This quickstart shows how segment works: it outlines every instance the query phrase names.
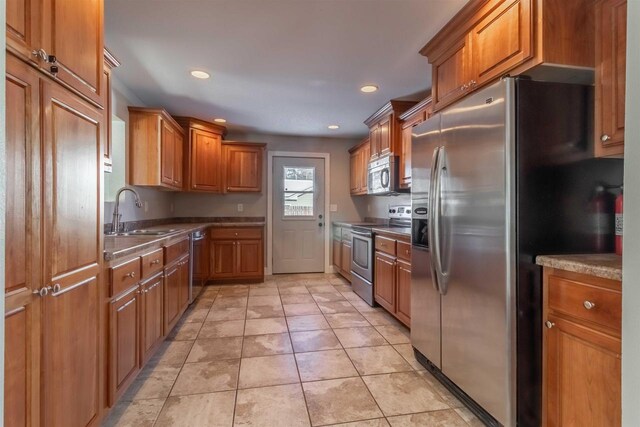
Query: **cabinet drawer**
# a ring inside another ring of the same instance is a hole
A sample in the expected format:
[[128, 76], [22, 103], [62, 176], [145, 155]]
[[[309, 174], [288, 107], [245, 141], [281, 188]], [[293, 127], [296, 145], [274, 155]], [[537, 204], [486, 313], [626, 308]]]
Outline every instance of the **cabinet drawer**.
[[614, 290], [594, 286], [590, 284], [571, 280], [559, 276], [549, 275], [548, 298], [549, 308], [558, 313], [563, 313], [579, 319], [593, 322], [612, 329], [620, 333], [621, 329], [621, 293]]
[[164, 247], [164, 262], [166, 266], [183, 255], [189, 253], [189, 240], [190, 239], [186, 238], [180, 241]]
[[386, 253], [395, 256], [396, 254], [396, 240], [380, 236], [375, 236], [375, 250]]
[[401, 241], [397, 241], [397, 257], [406, 261], [410, 262], [411, 260], [411, 246], [409, 243]]
[[248, 228], [250, 227], [243, 228], [237, 227], [239, 228], [211, 228], [211, 238], [214, 239], [224, 240], [249, 239], [262, 239], [262, 228]]
[[141, 268], [140, 259], [138, 256], [137, 258], [112, 268], [111, 269], [111, 279], [110, 296], [116, 295], [133, 286], [140, 280], [141, 274]]
[[147, 278], [162, 270], [164, 266], [163, 259], [163, 249], [161, 248], [142, 256], [142, 277]]

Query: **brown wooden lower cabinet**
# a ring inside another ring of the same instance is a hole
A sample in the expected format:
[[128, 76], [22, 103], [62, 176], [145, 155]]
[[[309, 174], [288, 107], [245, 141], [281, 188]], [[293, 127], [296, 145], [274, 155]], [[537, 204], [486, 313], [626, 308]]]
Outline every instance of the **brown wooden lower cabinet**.
[[374, 300], [409, 328], [411, 323], [411, 247], [407, 239], [400, 240], [391, 235], [375, 235], [374, 274]]
[[212, 281], [235, 280], [262, 280], [264, 276], [264, 250], [263, 227], [251, 227], [233, 228], [215, 227], [210, 230], [210, 277]]
[[109, 402], [113, 404], [135, 377], [140, 368], [139, 346], [141, 329], [140, 325], [141, 297], [139, 286], [135, 286], [126, 294], [111, 302], [110, 313], [110, 350], [109, 354], [111, 370], [109, 379], [110, 387]]
[[351, 264], [352, 248], [351, 243], [343, 240], [341, 244], [341, 273], [347, 280], [351, 281]]
[[551, 427], [560, 426], [620, 426], [621, 422], [621, 282], [554, 269], [544, 268], [544, 326], [543, 377], [543, 425]]
[[396, 264], [396, 259], [381, 252], [375, 252], [374, 273], [374, 291], [375, 301], [388, 311], [395, 312]]
[[141, 343], [140, 354], [141, 364], [144, 364], [151, 356], [157, 347], [162, 341], [164, 334], [163, 316], [164, 298], [163, 274], [159, 274], [143, 283], [141, 286], [142, 306], [141, 311]]

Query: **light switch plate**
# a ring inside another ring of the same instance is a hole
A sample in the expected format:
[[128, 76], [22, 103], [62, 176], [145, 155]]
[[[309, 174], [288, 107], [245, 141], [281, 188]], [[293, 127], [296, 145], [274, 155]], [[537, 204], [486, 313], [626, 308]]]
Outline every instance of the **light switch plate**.
[[239, 212], [243, 212], [244, 209], [243, 204], [238, 204], [237, 207], [237, 211]]
[[336, 204], [330, 204], [330, 212], [337, 212], [338, 210], [338, 205]]

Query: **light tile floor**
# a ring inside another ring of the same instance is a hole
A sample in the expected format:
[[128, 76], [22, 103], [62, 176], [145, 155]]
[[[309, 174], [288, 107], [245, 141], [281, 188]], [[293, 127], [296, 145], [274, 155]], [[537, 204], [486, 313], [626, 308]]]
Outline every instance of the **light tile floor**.
[[262, 284], [209, 286], [188, 310], [158, 352], [112, 410], [103, 426], [225, 426], [280, 427], [337, 425], [359, 427], [405, 426], [474, 427], [482, 424], [414, 359], [408, 330], [382, 309], [370, 307], [357, 296], [346, 281], [334, 274], [271, 276]]

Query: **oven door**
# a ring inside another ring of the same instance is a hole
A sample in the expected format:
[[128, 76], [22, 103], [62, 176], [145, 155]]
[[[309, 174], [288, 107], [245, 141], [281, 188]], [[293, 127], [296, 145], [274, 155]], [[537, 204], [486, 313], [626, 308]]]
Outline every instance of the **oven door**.
[[357, 274], [367, 281], [372, 282], [373, 278], [373, 240], [371, 235], [365, 234], [352, 230], [352, 248], [351, 271]]

